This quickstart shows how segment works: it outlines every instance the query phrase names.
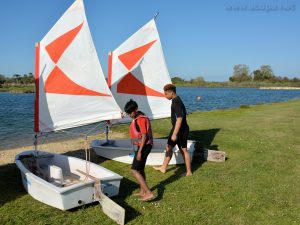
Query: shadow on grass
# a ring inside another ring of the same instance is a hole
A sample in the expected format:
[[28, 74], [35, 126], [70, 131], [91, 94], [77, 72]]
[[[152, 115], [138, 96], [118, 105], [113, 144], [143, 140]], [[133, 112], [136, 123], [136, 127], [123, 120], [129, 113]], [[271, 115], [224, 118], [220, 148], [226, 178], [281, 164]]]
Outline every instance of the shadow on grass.
[[190, 140], [194, 140], [200, 143], [201, 147], [213, 150], [219, 150], [218, 147], [218, 145], [211, 145], [216, 135], [220, 130], [220, 128], [216, 128], [214, 129], [204, 130], [190, 131], [189, 136], [189, 138]]
[[[216, 150], [218, 150], [218, 145], [211, 145], [216, 135], [220, 130], [218, 127], [217, 129], [201, 130], [194, 131], [190, 131], [189, 136], [189, 140], [193, 140], [197, 141], [200, 149], [206, 148]], [[178, 166], [168, 169], [167, 172], [171, 170], [175, 169], [175, 173], [163, 181], [151, 188], [152, 191], [156, 189], [157, 189], [157, 197], [150, 201], [151, 202], [162, 200], [165, 189], [165, 186], [169, 184], [174, 182], [182, 177], [181, 175], [186, 171], [185, 166], [186, 165], [178, 165]], [[194, 154], [194, 156], [192, 160], [192, 171], [194, 172], [199, 168], [200, 168], [205, 161], [198, 154]], [[163, 137], [166, 138], [168, 137]]]
[[27, 194], [25, 190], [22, 185], [22, 182], [20, 172], [16, 165], [17, 164], [12, 163], [11, 164], [1, 165], [0, 168], [0, 172], [1, 176], [0, 181], [0, 190], [1, 196], [0, 201], [0, 205], [2, 205], [9, 202], [14, 200], [22, 196]]

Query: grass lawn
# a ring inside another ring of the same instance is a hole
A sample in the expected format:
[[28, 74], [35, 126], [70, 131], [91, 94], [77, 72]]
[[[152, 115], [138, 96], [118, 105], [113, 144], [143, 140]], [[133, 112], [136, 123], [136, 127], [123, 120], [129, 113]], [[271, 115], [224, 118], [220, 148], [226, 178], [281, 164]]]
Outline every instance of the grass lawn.
[[[225, 163], [201, 162], [196, 159], [193, 164], [193, 176], [181, 178], [180, 174], [184, 171], [184, 166], [170, 166], [167, 174], [161, 174], [149, 167], [145, 168], [149, 185], [157, 196], [154, 201], [145, 203], [139, 201], [130, 195], [139, 188], [130, 172], [130, 165], [103, 159], [93, 155], [93, 161], [124, 176], [121, 184], [119, 196], [112, 198], [119, 204], [126, 209], [126, 224], [133, 224], [250, 224], [276, 224], [280, 225], [300, 224], [300, 100], [294, 100], [288, 102], [254, 106], [228, 110], [219, 110], [207, 112], [199, 112], [189, 115], [188, 120], [190, 127], [190, 139], [199, 140], [205, 146], [211, 149], [226, 151], [228, 159]], [[111, 220], [102, 213], [99, 204], [93, 204], [80, 208], [67, 211], [61, 211], [36, 201], [26, 193], [22, 186], [19, 172], [14, 164], [0, 165], [0, 224], [113, 224]], [[156, 137], [163, 137], [167, 135], [170, 128], [170, 122], [166, 119], [152, 122]], [[127, 127], [123, 126], [116, 130], [127, 131]], [[66, 153], [70, 155], [82, 150]]]

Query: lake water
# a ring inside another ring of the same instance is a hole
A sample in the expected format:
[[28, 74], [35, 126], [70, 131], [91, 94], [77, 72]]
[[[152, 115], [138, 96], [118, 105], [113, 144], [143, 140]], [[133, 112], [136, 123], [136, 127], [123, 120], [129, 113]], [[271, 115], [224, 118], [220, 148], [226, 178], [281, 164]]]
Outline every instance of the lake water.
[[[296, 98], [300, 98], [300, 90], [266, 90], [242, 88], [178, 88], [177, 92], [181, 97], [186, 106], [188, 112], [201, 111], [207, 111], [217, 109], [237, 108], [243, 105], [253, 105], [265, 103], [278, 102], [285, 101]], [[24, 94], [0, 93], [0, 150], [15, 147], [30, 145], [33, 143], [33, 118], [34, 94]], [[55, 140], [62, 138], [59, 134], [55, 134], [50, 137]], [[201, 100], [197, 102], [196, 97], [201, 95]]]

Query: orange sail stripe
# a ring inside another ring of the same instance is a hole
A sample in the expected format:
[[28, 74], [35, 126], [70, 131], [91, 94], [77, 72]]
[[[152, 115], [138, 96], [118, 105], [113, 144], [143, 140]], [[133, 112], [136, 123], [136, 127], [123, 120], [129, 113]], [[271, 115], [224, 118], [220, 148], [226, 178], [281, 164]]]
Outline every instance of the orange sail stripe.
[[124, 76], [117, 86], [117, 92], [120, 93], [128, 94], [141, 95], [148, 96], [165, 97], [165, 95], [164, 94], [146, 86], [136, 78], [135, 78], [133, 74], [129, 72], [128, 74]]
[[154, 41], [153, 41], [149, 43], [134, 49], [128, 52], [122, 54], [118, 56], [119, 60], [123, 63], [128, 70], [131, 70], [132, 68], [145, 54], [156, 41], [155, 39]]
[[83, 25], [84, 22], [83, 21], [80, 25], [69, 31], [65, 33], [56, 39], [46, 46], [46, 49], [50, 57], [53, 61], [53, 62], [57, 63], [61, 56], [67, 48], [70, 45], [81, 29]]
[[48, 93], [60, 94], [75, 95], [96, 96], [111, 96], [111, 95], [98, 92], [88, 89], [77, 84], [67, 77], [68, 76], [56, 66], [49, 75], [45, 83], [45, 92]]

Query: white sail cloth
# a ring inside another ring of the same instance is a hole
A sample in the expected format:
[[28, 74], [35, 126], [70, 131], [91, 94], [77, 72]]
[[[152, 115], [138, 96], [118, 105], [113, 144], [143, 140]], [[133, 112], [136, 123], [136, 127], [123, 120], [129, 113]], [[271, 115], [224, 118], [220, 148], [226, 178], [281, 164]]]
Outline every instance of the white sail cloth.
[[171, 83], [171, 81], [165, 61], [161, 45], [159, 36], [154, 19], [153, 19], [145, 25], [123, 43], [119, 47], [109, 54], [108, 77], [108, 84], [111, 88], [112, 93], [121, 109], [123, 110], [126, 103], [130, 98], [134, 100], [139, 104], [139, 109], [152, 119], [170, 117], [170, 104], [172, 103], [165, 98], [163, 89], [164, 85]]
[[86, 17], [83, 2], [82, 0], [76, 0], [57, 22], [42, 40], [36, 45], [36, 73], [35, 75], [37, 87], [35, 107], [35, 131], [49, 132], [85, 125], [96, 122], [101, 121], [121, 118], [121, 110], [114, 99], [107, 85], [92, 39]]

